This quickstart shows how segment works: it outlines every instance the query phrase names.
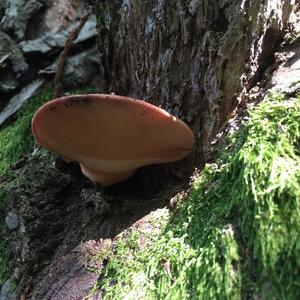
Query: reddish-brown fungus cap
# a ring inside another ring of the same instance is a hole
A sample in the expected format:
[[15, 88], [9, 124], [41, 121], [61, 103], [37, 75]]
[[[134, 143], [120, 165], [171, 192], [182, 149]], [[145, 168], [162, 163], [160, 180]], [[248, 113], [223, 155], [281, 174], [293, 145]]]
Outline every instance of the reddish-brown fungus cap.
[[[132, 175], [136, 169], [142, 166], [158, 163], [165, 163], [180, 160], [191, 152], [194, 141], [194, 137], [190, 128], [182, 121], [171, 115], [162, 109], [143, 101], [120, 96], [99, 94], [90, 94], [86, 95], [76, 95], [59, 98], [51, 101], [42, 106], [35, 114], [32, 121], [32, 132], [38, 143], [51, 150], [71, 160], [78, 161], [84, 174], [91, 179], [107, 185], [120, 181]], [[109, 180], [102, 179], [103, 176]], [[109, 179], [110, 175], [113, 179]]]

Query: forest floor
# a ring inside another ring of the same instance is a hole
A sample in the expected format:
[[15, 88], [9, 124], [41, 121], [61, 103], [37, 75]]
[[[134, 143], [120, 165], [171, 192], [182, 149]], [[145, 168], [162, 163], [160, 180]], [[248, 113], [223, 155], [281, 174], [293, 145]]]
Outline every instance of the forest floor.
[[[23, 299], [212, 299], [260, 298], [299, 299], [300, 271], [300, 152], [300, 98], [295, 96], [299, 91], [300, 76], [299, 71], [299, 39], [286, 51], [278, 53], [278, 68], [262, 87], [255, 87], [248, 97], [252, 99], [251, 105], [242, 106], [221, 136], [213, 143], [209, 162], [202, 171], [191, 174], [179, 174], [168, 177], [166, 168], [154, 166], [141, 170], [127, 182], [105, 190], [94, 185], [82, 176], [77, 165], [67, 163], [35, 145], [30, 132], [30, 124], [33, 113], [40, 105], [52, 97], [50, 89], [46, 90], [22, 109], [16, 121], [0, 130], [0, 195], [1, 217], [7, 221], [1, 223], [0, 260], [0, 282], [9, 282]], [[293, 75], [288, 83], [281, 84], [291, 71]], [[282, 84], [281, 92], [271, 92], [272, 88]], [[253, 105], [264, 97], [262, 103]]]

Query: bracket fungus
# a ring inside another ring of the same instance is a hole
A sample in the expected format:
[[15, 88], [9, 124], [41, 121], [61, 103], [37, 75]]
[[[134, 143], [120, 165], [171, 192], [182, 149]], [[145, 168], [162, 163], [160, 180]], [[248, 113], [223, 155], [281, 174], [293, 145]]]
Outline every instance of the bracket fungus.
[[88, 94], [84, 95], [75, 95], [58, 98], [48, 102], [38, 109], [32, 120], [32, 132], [37, 142], [44, 147], [70, 160], [79, 162], [83, 174], [91, 180], [99, 183], [104, 186], [108, 186], [126, 179], [133, 175], [138, 168], [152, 164], [173, 162], [182, 159], [191, 152], [194, 142], [193, 132], [184, 122], [160, 108], [146, 102], [126, 97], [104, 94]]

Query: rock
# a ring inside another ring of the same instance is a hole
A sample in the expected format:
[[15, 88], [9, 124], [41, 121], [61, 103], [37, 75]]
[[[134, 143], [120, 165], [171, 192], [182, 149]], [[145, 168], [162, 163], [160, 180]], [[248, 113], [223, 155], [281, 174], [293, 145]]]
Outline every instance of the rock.
[[6, 2], [4, 1], [0, 1], [0, 20], [3, 18], [6, 7]]
[[34, 40], [28, 41], [24, 41], [20, 43], [20, 47], [21, 47], [23, 52], [26, 53], [39, 52], [45, 54], [49, 53], [52, 49], [57, 48], [62, 48], [67, 37], [67, 32], [55, 33], [50, 32], [46, 32], [42, 37]]
[[90, 17], [89, 21], [88, 19], [87, 21], [80, 32], [77, 38], [74, 42], [76, 45], [76, 43], [80, 43], [96, 36], [97, 32], [96, 27], [96, 18], [94, 17]]
[[66, 66], [64, 74], [64, 81], [67, 86], [80, 86], [87, 85], [93, 81], [97, 77], [99, 65], [98, 64], [98, 54], [97, 49], [98, 48], [94, 47], [89, 50], [74, 56], [70, 58]]
[[[47, 54], [53, 50], [57, 48], [63, 48], [66, 40], [71, 30], [78, 25], [77, 21], [76, 24], [74, 24], [67, 29], [61, 32], [55, 33], [51, 32], [47, 32], [39, 38], [34, 40], [20, 42], [20, 46], [24, 53], [41, 52], [39, 53]], [[90, 18], [85, 24], [82, 29], [77, 38], [74, 42], [74, 44], [78, 44], [96, 36], [96, 18]]]
[[25, 77], [24, 75], [28, 69], [28, 65], [24, 57], [22, 52], [19, 48], [17, 44], [5, 33], [0, 31], [0, 82], [1, 104], [1, 109], [3, 107], [13, 92], [17, 90], [21, 86], [22, 82]]
[[51, 5], [47, 10], [44, 21], [47, 29], [49, 29], [45, 31], [57, 32], [59, 31], [64, 27], [65, 27], [68, 22], [75, 19], [79, 9], [78, 8], [80, 4], [81, 0], [52, 0]]
[[33, 18], [35, 14], [41, 10], [46, 4], [46, 0], [6, 0], [6, 7], [4, 15], [0, 24], [4, 31], [9, 32], [14, 34], [18, 40], [24, 39], [25, 35], [28, 25], [29, 21]]
[[42, 86], [44, 82], [43, 80], [38, 80], [33, 82], [25, 87], [16, 95], [12, 98], [11, 99], [8, 104], [3, 110], [0, 114], [0, 126], [10, 117], [14, 114], [22, 107], [24, 103], [30, 99]]
[[8, 213], [5, 219], [5, 222], [9, 230], [14, 230], [18, 228], [19, 226], [19, 219], [17, 214], [11, 211], [11, 212]]
[[28, 69], [28, 65], [26, 62], [22, 52], [19, 48], [18, 46], [7, 34], [0, 31], [0, 62], [1, 68], [4, 68], [7, 63], [10, 62], [12, 66], [12, 69], [16, 77], [19, 77], [25, 73]]
[[[66, 65], [64, 73], [64, 84], [69, 87], [88, 85], [98, 76], [95, 75], [99, 73], [99, 67], [98, 52], [96, 46], [88, 50], [69, 58]], [[44, 69], [40, 71], [38, 75], [45, 76], [54, 76], [56, 72], [57, 68], [57, 62]]]
[[10, 55], [9, 54], [5, 54], [5, 55], [1, 57], [0, 62], [0, 68], [6, 67], [5, 66], [6, 62], [8, 59]]
[[0, 93], [2, 92], [7, 93], [15, 90], [18, 86], [19, 85], [17, 81], [15, 80], [8, 80], [4, 81], [0, 81]]
[[0, 300], [15, 300], [17, 299], [16, 295], [12, 290], [11, 285], [11, 281], [9, 280], [7, 280], [2, 286], [0, 294]]

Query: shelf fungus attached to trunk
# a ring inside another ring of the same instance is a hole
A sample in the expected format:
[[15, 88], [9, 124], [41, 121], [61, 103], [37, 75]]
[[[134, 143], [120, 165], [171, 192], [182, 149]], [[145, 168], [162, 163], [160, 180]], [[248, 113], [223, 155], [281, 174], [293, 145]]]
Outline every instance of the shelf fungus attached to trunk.
[[126, 179], [133, 175], [136, 170], [140, 167], [153, 164], [174, 162], [183, 158], [191, 152], [194, 142], [193, 132], [184, 122], [160, 108], [143, 101], [121, 96], [101, 94], [87, 94], [85, 95], [75, 95], [58, 98], [48, 102], [38, 109], [32, 120], [32, 131], [36, 141], [44, 147], [70, 160], [79, 162], [83, 174], [91, 180], [99, 183], [104, 186], [108, 186]]

